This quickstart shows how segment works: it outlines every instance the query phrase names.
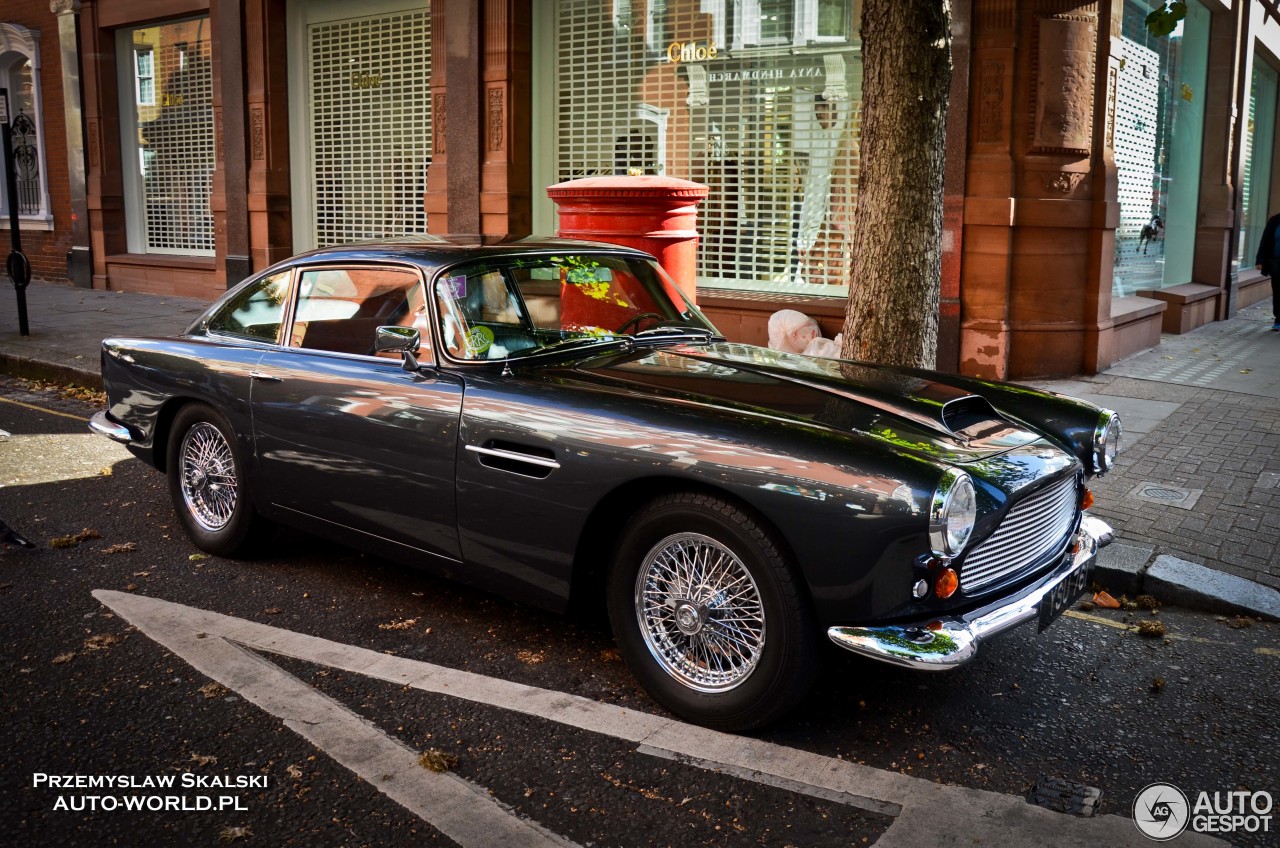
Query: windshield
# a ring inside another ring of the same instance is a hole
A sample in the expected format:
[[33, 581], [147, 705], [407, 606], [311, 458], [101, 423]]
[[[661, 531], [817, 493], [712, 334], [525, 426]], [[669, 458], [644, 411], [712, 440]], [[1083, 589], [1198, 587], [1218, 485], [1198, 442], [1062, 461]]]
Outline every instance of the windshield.
[[555, 348], [587, 347], [658, 328], [667, 328], [674, 337], [681, 328], [700, 334], [715, 333], [714, 327], [689, 303], [662, 269], [650, 260], [604, 254], [563, 254], [536, 256], [509, 256], [486, 259], [448, 269], [436, 278], [434, 287], [440, 322], [440, 337], [448, 354], [454, 359], [491, 361], [528, 356]]

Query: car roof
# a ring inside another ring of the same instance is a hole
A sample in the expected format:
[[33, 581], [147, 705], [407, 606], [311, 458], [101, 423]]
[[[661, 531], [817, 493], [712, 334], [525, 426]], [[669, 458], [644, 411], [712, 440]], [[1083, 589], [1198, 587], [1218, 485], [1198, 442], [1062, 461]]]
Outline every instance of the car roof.
[[441, 235], [415, 234], [316, 249], [291, 258], [279, 264], [286, 265], [358, 261], [398, 261], [434, 267], [474, 257], [514, 255], [550, 251], [605, 251], [649, 258], [649, 254], [629, 247], [601, 242], [540, 236], [525, 236], [521, 237], [457, 234]]

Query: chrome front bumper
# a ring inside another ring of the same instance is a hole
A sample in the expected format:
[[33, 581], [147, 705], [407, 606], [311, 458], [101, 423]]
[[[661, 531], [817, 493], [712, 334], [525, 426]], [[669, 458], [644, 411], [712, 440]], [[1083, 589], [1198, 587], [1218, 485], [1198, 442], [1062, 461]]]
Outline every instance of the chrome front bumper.
[[104, 411], [99, 411], [93, 415], [89, 421], [88, 426], [92, 432], [122, 443], [129, 443], [134, 441], [134, 436], [129, 428], [110, 419]]
[[1113, 541], [1112, 527], [1097, 518], [1085, 516], [1073, 542], [1074, 552], [1049, 575], [1013, 596], [964, 615], [933, 618], [910, 623], [874, 627], [832, 626], [827, 632], [830, 639], [843, 648], [874, 659], [918, 670], [946, 670], [962, 664], [975, 657], [979, 643], [1037, 617], [1041, 602], [1068, 575], [1097, 555], [1097, 550]]

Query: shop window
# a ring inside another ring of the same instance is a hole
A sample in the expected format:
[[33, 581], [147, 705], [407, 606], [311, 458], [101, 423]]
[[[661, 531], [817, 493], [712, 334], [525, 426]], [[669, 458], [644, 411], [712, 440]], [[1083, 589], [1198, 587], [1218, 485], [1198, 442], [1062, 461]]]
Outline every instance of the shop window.
[[294, 55], [299, 78], [297, 113], [308, 129], [294, 149], [305, 164], [294, 173], [295, 209], [295, 245], [320, 246], [427, 232], [427, 217], [423, 202], [432, 154], [431, 15], [428, 5], [355, 18], [344, 5], [337, 20], [307, 19], [302, 28], [301, 55]]
[[1125, 0], [1123, 27], [1124, 54], [1117, 87], [1115, 154], [1121, 215], [1115, 238], [1114, 295], [1122, 296], [1191, 282], [1196, 228], [1206, 88], [1210, 12], [1195, 0], [1188, 0], [1186, 17], [1169, 37], [1153, 37], [1146, 29], [1145, 16], [1160, 3], [1149, 0]]
[[39, 33], [18, 25], [0, 22], [0, 88], [7, 90], [7, 101], [0, 108], [5, 108], [12, 134], [16, 184], [16, 198], [9, 198], [4, 181], [0, 178], [0, 226], [7, 227], [11, 203], [16, 203], [22, 227], [52, 228], [47, 182], [40, 91]]
[[201, 17], [118, 31], [117, 55], [135, 59], [118, 63], [121, 76], [119, 83], [127, 233], [130, 253], [214, 255], [214, 225], [209, 203], [215, 162], [209, 17]]
[[1238, 266], [1241, 271], [1253, 270], [1264, 227], [1272, 211], [1269, 206], [1273, 176], [1272, 168], [1275, 149], [1277, 100], [1280, 77], [1276, 69], [1265, 63], [1260, 52], [1256, 53], [1250, 97], [1250, 107], [1243, 140], [1244, 165], [1241, 182], [1241, 216], [1238, 251]]
[[[634, 0], [624, 6], [585, 0], [558, 0], [555, 24], [556, 53], [545, 69], [553, 78], [537, 83], [555, 91], [552, 182], [609, 174], [661, 174], [705, 183], [711, 191], [699, 210], [698, 284], [704, 287], [844, 296], [847, 287], [858, 172], [861, 59], [851, 34], [855, 29], [853, 0]], [[620, 8], [632, 14], [629, 27], [618, 22]]]

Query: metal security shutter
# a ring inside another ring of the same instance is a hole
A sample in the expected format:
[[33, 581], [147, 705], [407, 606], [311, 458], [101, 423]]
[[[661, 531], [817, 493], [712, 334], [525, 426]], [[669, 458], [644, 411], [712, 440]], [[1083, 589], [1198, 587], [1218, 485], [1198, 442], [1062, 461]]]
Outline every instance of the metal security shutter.
[[705, 183], [711, 192], [699, 210], [699, 285], [771, 292], [799, 292], [838, 295], [845, 293], [857, 187], [861, 54], [843, 38], [828, 42], [810, 36], [821, 18], [851, 28], [852, 6], [799, 0], [774, 33], [757, 32], [746, 26], [779, 3], [658, 0], [604, 3], [594, 0], [558, 0], [556, 28], [556, 177], [559, 181], [606, 174], [661, 174]]
[[1163, 239], [1156, 239], [1144, 247], [1139, 245], [1141, 231], [1152, 219], [1153, 214], [1162, 214], [1162, 193], [1157, 171], [1160, 137], [1159, 109], [1163, 69], [1159, 54], [1125, 37], [1124, 42], [1124, 66], [1120, 69], [1117, 86], [1114, 151], [1117, 173], [1120, 220], [1116, 233], [1116, 251], [1114, 289], [1116, 294], [1130, 295], [1141, 289], [1160, 286], [1163, 270]]
[[209, 205], [215, 161], [211, 62], [208, 17], [159, 27], [153, 54], [155, 79], [160, 83], [152, 106], [140, 105], [137, 124], [140, 143], [141, 198], [145, 214], [145, 250], [152, 253], [214, 255], [214, 225]]
[[314, 23], [307, 27], [310, 117], [309, 150], [312, 172], [314, 241], [319, 246], [428, 231], [423, 201], [431, 152], [430, 43], [430, 13], [428, 8], [382, 15]]

